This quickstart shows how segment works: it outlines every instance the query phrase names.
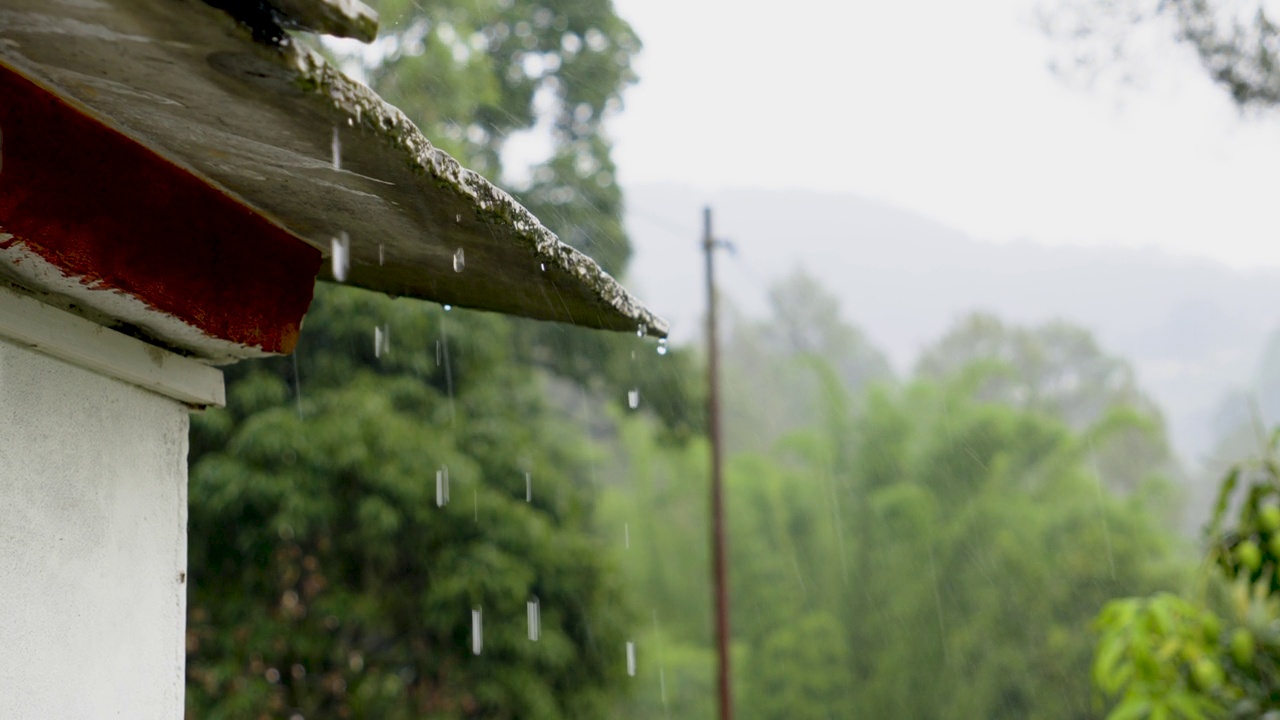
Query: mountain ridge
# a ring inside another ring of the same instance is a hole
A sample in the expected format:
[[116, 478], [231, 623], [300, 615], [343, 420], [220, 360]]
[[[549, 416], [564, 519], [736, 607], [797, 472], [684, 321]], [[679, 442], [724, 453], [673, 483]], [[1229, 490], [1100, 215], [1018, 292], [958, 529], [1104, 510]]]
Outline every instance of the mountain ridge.
[[628, 186], [626, 223], [635, 249], [629, 280], [639, 295], [672, 323], [673, 340], [685, 342], [699, 338], [704, 299], [700, 220], [703, 206], [713, 206], [716, 237], [732, 240], [737, 254], [717, 257], [717, 279], [724, 298], [749, 316], [764, 316], [767, 285], [798, 268], [810, 273], [841, 300], [842, 315], [888, 354], [900, 374], [910, 370], [921, 348], [935, 340], [958, 319], [974, 311], [990, 312], [1009, 322], [1032, 324], [1060, 319], [1090, 328], [1107, 351], [1133, 362], [1141, 383], [1165, 409], [1175, 443], [1186, 460], [1197, 461], [1212, 446], [1211, 418], [1224, 396], [1252, 379], [1265, 341], [1280, 321], [1280, 268], [1235, 269], [1217, 261], [1147, 248], [1041, 244], [1030, 240], [987, 243], [920, 214], [857, 196], [805, 191], [740, 188], [710, 192], [673, 185]]

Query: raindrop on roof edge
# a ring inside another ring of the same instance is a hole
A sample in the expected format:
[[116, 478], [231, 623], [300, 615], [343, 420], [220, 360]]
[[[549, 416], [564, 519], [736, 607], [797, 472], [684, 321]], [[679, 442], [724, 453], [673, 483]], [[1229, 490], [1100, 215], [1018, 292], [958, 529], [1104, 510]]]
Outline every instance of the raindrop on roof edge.
[[668, 351], [668, 342], [666, 338], [659, 339], [657, 350], [658, 355], [666, 355]]

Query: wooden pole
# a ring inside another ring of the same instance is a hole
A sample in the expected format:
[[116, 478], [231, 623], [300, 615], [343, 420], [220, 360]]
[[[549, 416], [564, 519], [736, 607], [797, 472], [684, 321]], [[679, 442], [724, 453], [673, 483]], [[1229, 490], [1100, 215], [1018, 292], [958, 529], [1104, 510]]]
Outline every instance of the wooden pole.
[[718, 676], [719, 716], [721, 720], [731, 720], [733, 716], [729, 647], [730, 630], [727, 579], [726, 537], [724, 515], [722, 462], [723, 458], [720, 415], [719, 356], [717, 329], [717, 308], [713, 257], [716, 244], [712, 230], [712, 210], [707, 206], [704, 210], [704, 234], [703, 243], [706, 260], [708, 377], [708, 429], [711, 446], [711, 505], [713, 590], [715, 611], [715, 626], [719, 665]]

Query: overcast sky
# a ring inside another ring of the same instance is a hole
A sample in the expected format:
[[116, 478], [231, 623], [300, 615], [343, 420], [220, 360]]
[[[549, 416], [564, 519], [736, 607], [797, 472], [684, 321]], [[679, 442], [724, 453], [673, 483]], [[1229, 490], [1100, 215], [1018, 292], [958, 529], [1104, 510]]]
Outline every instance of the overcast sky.
[[982, 240], [1156, 246], [1178, 254], [1210, 256], [1237, 267], [1280, 266], [1279, 217], [1280, 117], [1246, 120], [1202, 77], [1188, 53], [1165, 44], [1152, 57], [1142, 86], [1119, 91], [1070, 89], [1046, 68], [1052, 43], [1037, 29], [1030, 0], [915, 0], [911, 2], [804, 0], [770, 3], [719, 0], [614, 0], [646, 45], [638, 67], [642, 80], [626, 97], [626, 110], [611, 125], [622, 184], [676, 182], [711, 189], [722, 187], [803, 188], [860, 194], [927, 215]]

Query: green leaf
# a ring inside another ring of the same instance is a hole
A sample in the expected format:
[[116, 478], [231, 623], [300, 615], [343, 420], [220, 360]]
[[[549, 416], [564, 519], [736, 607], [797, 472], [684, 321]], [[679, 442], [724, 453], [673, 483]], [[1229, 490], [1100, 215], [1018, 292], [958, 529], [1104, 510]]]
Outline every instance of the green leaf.
[[1149, 700], [1141, 698], [1130, 698], [1123, 701], [1107, 715], [1107, 720], [1139, 720], [1148, 716], [1153, 706]]
[[1221, 530], [1221, 525], [1229, 505], [1231, 496], [1234, 492], [1239, 480], [1241, 472], [1241, 465], [1233, 465], [1221, 482], [1210, 523], [1208, 533], [1210, 538], [1217, 538]]

